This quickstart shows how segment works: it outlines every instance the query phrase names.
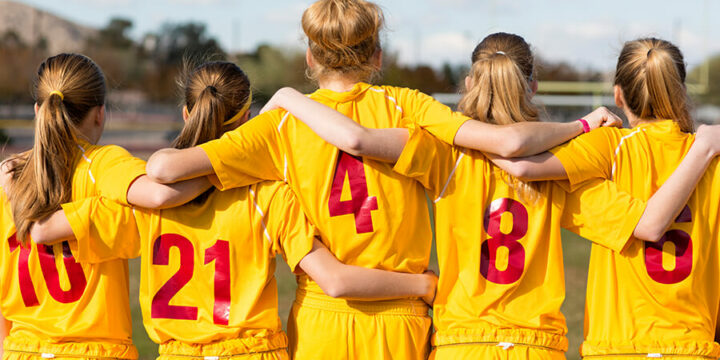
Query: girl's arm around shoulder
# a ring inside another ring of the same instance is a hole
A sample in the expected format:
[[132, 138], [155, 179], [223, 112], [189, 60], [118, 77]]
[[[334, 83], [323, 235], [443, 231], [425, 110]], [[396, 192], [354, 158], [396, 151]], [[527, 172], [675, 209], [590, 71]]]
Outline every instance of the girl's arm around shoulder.
[[319, 136], [329, 143], [334, 145], [344, 152], [357, 156], [362, 156], [389, 162], [395, 162], [399, 157], [408, 137], [407, 129], [396, 128], [390, 129], [376, 129], [364, 127], [343, 114], [333, 109], [313, 100], [292, 88], [286, 87], [277, 91], [261, 111], [261, 113], [279, 108], [283, 108], [308, 126]]
[[526, 157], [516, 158], [506, 158], [486, 152], [486, 156], [497, 166], [504, 170], [509, 174], [521, 180], [526, 181], [551, 180], [560, 180], [567, 179], [567, 173], [561, 161], [550, 152], [545, 152], [540, 154]]
[[167, 184], [189, 179], [206, 176], [213, 174], [213, 167], [207, 154], [198, 146], [190, 148], [184, 149], [167, 148], [156, 151], [149, 159], [146, 168], [147, 174], [152, 180], [162, 184]]
[[44, 219], [37, 221], [31, 225], [30, 234], [33, 241], [38, 244], [51, 245], [60, 242], [74, 240], [75, 238], [72, 228], [67, 218], [63, 209], [61, 209], [50, 215]]
[[338, 298], [357, 299], [372, 299], [376, 300], [412, 297], [420, 297], [431, 306], [434, 298], [437, 282], [437, 276], [431, 272], [426, 272], [422, 274], [412, 274], [387, 271], [343, 264], [318, 240], [316, 239], [310, 252], [300, 261], [299, 265], [323, 290], [329, 296]]
[[186, 180], [169, 184], [164, 184], [153, 181], [149, 176], [143, 175], [138, 178], [133, 182], [128, 190], [127, 199], [129, 204], [151, 209], [162, 209], [174, 207], [182, 205], [190, 201], [211, 187], [211, 184], [207, 176]]
[[660, 240], [668, 228], [682, 211], [699, 181], [712, 161], [720, 152], [720, 125], [707, 126], [703, 124], [698, 130], [694, 143], [683, 160], [673, 173], [648, 201], [645, 212], [635, 228], [634, 235], [638, 239], [655, 242]]
[[[584, 125], [580, 120], [566, 123], [550, 122], [520, 122], [507, 125], [496, 125], [475, 121], [467, 121], [459, 129], [454, 140], [455, 145], [461, 146], [506, 157], [517, 157], [535, 155], [567, 141], [583, 133]], [[583, 118], [589, 126], [589, 130], [607, 126], [621, 127], [622, 121], [605, 107], [600, 107]]]

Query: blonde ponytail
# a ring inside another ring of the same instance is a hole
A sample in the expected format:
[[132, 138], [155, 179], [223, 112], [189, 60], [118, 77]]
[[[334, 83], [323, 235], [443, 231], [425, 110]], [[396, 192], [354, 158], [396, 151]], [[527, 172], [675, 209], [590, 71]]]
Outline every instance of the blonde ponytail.
[[180, 134], [173, 143], [173, 147], [180, 149], [192, 147], [220, 137], [226, 131], [232, 128], [234, 122], [227, 124], [228, 120], [243, 117], [249, 109], [249, 104], [252, 100], [249, 80], [246, 74], [235, 64], [228, 62], [215, 61], [206, 63], [190, 71], [186, 65], [185, 74], [180, 82], [184, 96], [184, 105], [187, 112], [187, 120]]
[[[488, 36], [477, 46], [473, 53], [472, 58], [473, 63], [469, 75], [471, 85], [461, 99], [458, 106], [459, 110], [468, 116], [483, 122], [501, 125], [527, 121], [539, 121], [539, 112], [536, 106], [531, 102], [532, 92], [530, 87], [534, 77], [534, 60], [530, 47], [522, 37], [513, 34], [497, 33]], [[542, 186], [523, 182], [503, 171], [503, 180], [517, 192], [522, 200], [531, 203], [535, 202], [539, 195], [537, 187]]]
[[676, 46], [667, 41], [654, 38], [647, 38], [626, 42], [618, 59], [615, 78], [615, 84], [622, 89], [627, 106], [631, 113], [642, 119], [672, 119], [678, 124], [683, 132], [694, 132], [694, 123], [690, 115], [690, 107], [685, 84], [686, 70], [682, 53]]
[[85, 56], [76, 54], [61, 54], [48, 59], [40, 65], [35, 85], [34, 93], [38, 107], [36, 118], [34, 145], [30, 151], [11, 157], [13, 180], [9, 187], [8, 196], [12, 209], [18, 240], [25, 244], [30, 227], [33, 222], [44, 218], [60, 208], [60, 204], [71, 201], [72, 189], [72, 177], [76, 162], [80, 155], [77, 140], [79, 124], [83, 121], [92, 108], [104, 105], [106, 92], [104, 76], [95, 63]]

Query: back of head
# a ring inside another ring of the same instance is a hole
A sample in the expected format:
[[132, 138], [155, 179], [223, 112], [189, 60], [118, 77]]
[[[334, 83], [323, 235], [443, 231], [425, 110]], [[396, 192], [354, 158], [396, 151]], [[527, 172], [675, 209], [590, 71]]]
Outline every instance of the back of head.
[[694, 128], [693, 122], [690, 116], [689, 105], [685, 85], [686, 70], [682, 53], [676, 46], [667, 41], [654, 38], [645, 38], [626, 42], [618, 59], [614, 83], [622, 89], [627, 109], [640, 119], [671, 119], [678, 123], [681, 129], [686, 132], [692, 132]]
[[538, 121], [538, 111], [531, 101], [532, 93], [531, 89], [534, 73], [534, 59], [530, 47], [523, 38], [517, 35], [505, 33], [496, 33], [488, 36], [474, 49], [472, 56], [472, 65], [469, 76], [472, 84], [466, 91], [459, 104], [459, 110], [468, 116], [481, 121], [496, 124], [505, 124], [524, 121]]
[[[534, 74], [534, 58], [529, 45], [523, 38], [517, 35], [505, 33], [496, 33], [488, 36], [474, 49], [472, 56], [472, 66], [469, 74], [471, 85], [466, 91], [459, 103], [459, 110], [469, 117], [485, 122], [495, 124], [507, 124], [528, 121], [538, 121], [539, 111], [531, 101], [532, 94], [531, 85]], [[517, 192], [523, 201], [533, 203], [538, 199], [537, 187], [542, 186], [522, 182], [503, 171], [504, 181]]]
[[236, 65], [229, 62], [216, 61], [205, 63], [191, 70], [186, 69], [186, 74], [179, 80], [184, 96], [184, 101], [188, 114], [188, 118], [178, 138], [174, 141], [173, 146], [179, 149], [192, 147], [220, 137], [225, 131], [230, 130], [237, 120], [241, 119], [248, 110], [252, 99], [249, 79], [243, 71]]
[[304, 13], [302, 19], [302, 26], [305, 33], [308, 38], [309, 48], [316, 63], [310, 75], [316, 81], [328, 75], [339, 75], [349, 78], [354, 81], [367, 81], [379, 71], [372, 58], [381, 50], [379, 33], [384, 24], [384, 19], [381, 9], [374, 3], [362, 0], [319, 0], [311, 5]]
[[8, 190], [8, 195], [12, 208], [18, 239], [24, 242], [31, 223], [43, 218], [60, 208], [60, 204], [71, 200], [72, 178], [76, 161], [80, 153], [77, 143], [79, 133], [77, 128], [93, 108], [104, 105], [106, 94], [105, 78], [98, 66], [90, 58], [77, 54], [59, 54], [45, 60], [39, 67], [34, 88], [34, 95], [38, 108], [33, 149], [23, 154], [13, 156], [13, 180]]
[[[180, 149], [192, 147], [221, 137], [225, 132], [235, 128], [238, 121], [244, 118], [248, 111], [252, 102], [252, 94], [248, 77], [236, 64], [222, 61], [214, 61], [205, 63], [191, 70], [186, 63], [185, 75], [179, 80], [184, 96], [184, 103], [187, 114], [187, 119], [180, 134], [173, 143], [173, 147]], [[214, 190], [212, 188], [194, 199], [192, 203], [203, 203]]]

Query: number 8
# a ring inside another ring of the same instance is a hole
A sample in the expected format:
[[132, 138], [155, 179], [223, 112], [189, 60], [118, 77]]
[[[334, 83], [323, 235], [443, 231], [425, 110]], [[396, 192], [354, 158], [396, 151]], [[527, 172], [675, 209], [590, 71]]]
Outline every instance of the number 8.
[[[499, 284], [509, 284], [519, 280], [524, 270], [525, 262], [525, 251], [522, 245], [518, 241], [527, 234], [528, 214], [526, 209], [520, 202], [507, 198], [501, 198], [493, 201], [485, 212], [484, 219], [484, 228], [490, 238], [484, 241], [481, 246], [480, 272], [488, 281]], [[499, 270], [496, 265], [498, 248], [503, 246], [509, 249], [508, 264], [506, 270]], [[508, 234], [503, 234], [500, 228], [502, 214], [506, 212], [512, 213], [513, 219], [513, 228]]]

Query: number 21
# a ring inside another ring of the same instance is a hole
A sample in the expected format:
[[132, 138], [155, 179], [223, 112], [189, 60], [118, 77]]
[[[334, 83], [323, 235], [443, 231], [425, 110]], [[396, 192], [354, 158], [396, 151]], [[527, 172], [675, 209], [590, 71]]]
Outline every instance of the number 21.
[[[191, 320], [197, 320], [197, 307], [191, 306], [169, 305], [170, 301], [193, 277], [195, 259], [193, 243], [183, 236], [176, 234], [163, 234], [155, 240], [153, 247], [153, 265], [169, 265], [169, 256], [171, 247], [176, 247], [180, 253], [180, 268], [157, 292], [153, 298], [151, 308], [151, 318], [157, 318]], [[218, 240], [213, 246], [205, 250], [204, 262], [205, 266], [215, 260], [213, 322], [219, 325], [228, 325], [231, 299], [230, 289], [231, 285], [230, 272], [229, 241]]]

